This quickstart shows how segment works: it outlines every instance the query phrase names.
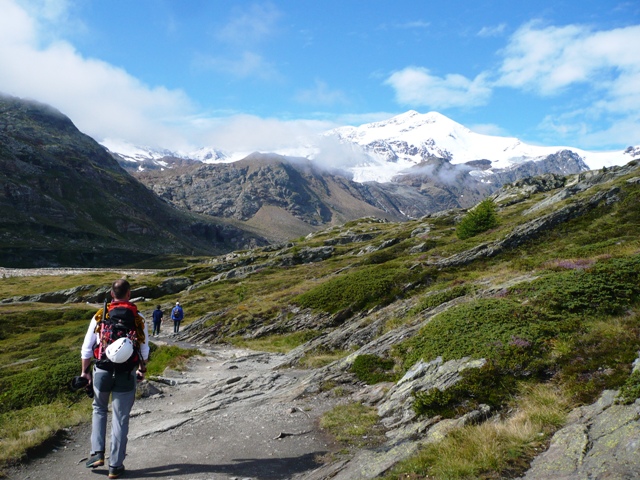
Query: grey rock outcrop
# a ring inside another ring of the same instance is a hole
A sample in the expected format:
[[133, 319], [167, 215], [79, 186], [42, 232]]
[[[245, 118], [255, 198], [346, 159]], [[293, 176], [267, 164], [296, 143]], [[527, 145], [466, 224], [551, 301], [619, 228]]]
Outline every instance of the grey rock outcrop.
[[615, 403], [617, 391], [608, 390], [604, 392], [596, 403], [576, 409], [570, 414], [567, 424], [553, 436], [548, 450], [536, 458], [524, 478], [528, 480], [572, 480], [595, 479], [631, 479], [640, 478], [640, 399], [631, 405], [620, 405]]
[[313, 263], [325, 260], [329, 258], [333, 255], [335, 248], [331, 246], [320, 246], [322, 247], [304, 248], [289, 252], [285, 251], [279, 259], [281, 265], [286, 266], [310, 263]]
[[[0, 303], [35, 302], [50, 303], [101, 303], [107, 298], [109, 298], [110, 286], [81, 285], [70, 289], [31, 295], [16, 296], [0, 300]], [[156, 286], [142, 286], [132, 289], [132, 298], [155, 298], [180, 292], [188, 288], [193, 282], [189, 279], [185, 277], [173, 277], [165, 280]]]
[[480, 368], [487, 362], [483, 359], [474, 360], [468, 357], [458, 360], [443, 362], [442, 358], [438, 357], [434, 360], [427, 362], [419, 361], [389, 390], [385, 397], [377, 406], [378, 414], [381, 418], [384, 425], [389, 428], [395, 428], [416, 418], [413, 407], [416, 392], [427, 392], [434, 388], [443, 391], [456, 384], [460, 379], [460, 372], [470, 368]]

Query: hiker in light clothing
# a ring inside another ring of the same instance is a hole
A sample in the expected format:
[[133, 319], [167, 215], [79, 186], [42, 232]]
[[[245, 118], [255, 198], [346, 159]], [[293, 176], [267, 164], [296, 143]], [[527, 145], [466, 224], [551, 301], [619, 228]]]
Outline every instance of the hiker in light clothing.
[[179, 301], [177, 301], [175, 306], [172, 310], [171, 313], [171, 317], [174, 323], [174, 333], [178, 333], [179, 332], [180, 324], [184, 316], [184, 312], [181, 306]]
[[111, 437], [108, 479], [119, 478], [124, 472], [124, 461], [126, 453], [129, 425], [130, 412], [135, 400], [136, 380], [144, 379], [149, 352], [147, 325], [143, 318], [137, 311], [137, 307], [129, 302], [131, 294], [130, 283], [123, 279], [113, 282], [111, 290], [112, 301], [108, 307], [109, 314], [115, 318], [112, 308], [128, 310], [135, 320], [135, 329], [137, 333], [135, 364], [124, 362], [110, 367], [99, 360], [103, 356], [98, 354], [97, 362], [101, 367], [95, 366], [91, 375], [91, 363], [96, 351], [101, 352], [101, 343], [103, 310], [99, 310], [91, 320], [81, 349], [82, 369], [81, 376], [89, 381], [94, 391], [91, 443], [91, 452], [86, 464], [87, 469], [104, 465], [108, 407], [109, 397], [111, 397], [112, 407]]

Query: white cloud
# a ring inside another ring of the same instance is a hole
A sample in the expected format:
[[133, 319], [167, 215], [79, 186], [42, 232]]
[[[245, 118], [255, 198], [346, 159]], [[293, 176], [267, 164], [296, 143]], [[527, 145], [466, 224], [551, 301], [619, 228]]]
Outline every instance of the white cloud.
[[[51, 32], [44, 30], [39, 18], [12, 0], [0, 0], [0, 63], [2, 70], [0, 77], [0, 92], [50, 104], [72, 119], [79, 129], [99, 141], [108, 138], [120, 139], [134, 144], [185, 150], [198, 146], [211, 145], [232, 151], [242, 149], [249, 151], [273, 148], [292, 143], [293, 139], [336, 126], [328, 122], [300, 121], [281, 122], [277, 120], [246, 116], [212, 117], [196, 113], [193, 103], [183, 91], [146, 85], [124, 70], [97, 59], [84, 57], [65, 41], [47, 41]], [[248, 54], [235, 64], [225, 64], [226, 68], [238, 75], [258, 69], [268, 73], [269, 67], [261, 58]]]
[[301, 103], [313, 105], [324, 105], [329, 106], [337, 104], [347, 104], [348, 102], [346, 95], [340, 90], [331, 90], [325, 82], [318, 80], [316, 80], [313, 88], [298, 91], [295, 96], [296, 100]]
[[235, 9], [235, 16], [217, 31], [216, 37], [227, 44], [243, 46], [256, 44], [273, 35], [276, 29], [277, 21], [282, 15], [272, 3], [265, 3], [263, 4], [252, 4], [247, 9]]
[[266, 152], [295, 147], [301, 144], [309, 143], [309, 139], [319, 133], [335, 126], [331, 122], [311, 120], [296, 120], [286, 121], [241, 114], [222, 118], [201, 119], [199, 123], [200, 135], [205, 145], [213, 145], [224, 150], [245, 152], [260, 151]]
[[619, 145], [637, 145], [640, 138], [640, 113], [633, 113], [626, 115], [608, 117], [602, 128], [594, 128], [594, 122], [592, 112], [588, 109], [582, 109], [558, 115], [549, 115], [544, 118], [538, 127], [541, 132], [552, 140], [559, 138], [569, 138], [574, 143], [586, 148], [600, 149], [607, 148], [615, 149]]
[[495, 85], [525, 90], [544, 96], [550, 96], [568, 91], [578, 86], [584, 90], [582, 95], [574, 98], [572, 104], [559, 113], [545, 117], [538, 127], [541, 131], [556, 138], [560, 137], [592, 147], [639, 142], [640, 138], [640, 117], [637, 113], [640, 109], [640, 50], [634, 46], [640, 45], [640, 25], [600, 31], [581, 25], [569, 25], [561, 27], [541, 27], [536, 21], [523, 26], [515, 33], [502, 53], [504, 57]]
[[238, 55], [231, 57], [227, 57], [205, 56], [201, 55], [196, 57], [194, 62], [196, 67], [213, 70], [230, 75], [237, 78], [257, 78], [265, 80], [279, 80], [281, 76], [274, 65], [269, 62], [259, 54], [249, 51], [245, 51]]
[[416, 21], [411, 21], [403, 23], [398, 23], [393, 25], [394, 27], [402, 29], [427, 29], [431, 25], [430, 22], [426, 22], [421, 20], [414, 20]]
[[0, 47], [9, 48], [13, 46], [26, 45], [35, 46], [36, 40], [36, 27], [35, 23], [27, 12], [21, 8], [12, 0], [1, 0], [0, 5], [3, 13], [0, 17]]
[[358, 114], [359, 113], [354, 113], [342, 114], [335, 118], [335, 124], [333, 128], [346, 125], [361, 125], [367, 123], [371, 123], [386, 120], [402, 112], [386, 112], [370, 112]]
[[578, 25], [538, 28], [536, 23], [530, 23], [520, 28], [512, 37], [503, 52], [504, 58], [496, 85], [530, 90], [545, 95], [553, 94], [573, 84], [580, 83], [588, 84], [594, 88], [608, 90], [629, 75], [640, 71], [640, 49], [632, 47], [640, 44], [640, 25], [604, 31], [592, 31], [589, 27]]
[[503, 35], [506, 29], [506, 23], [502, 23], [495, 26], [485, 26], [479, 31], [477, 35], [481, 37], [495, 37]]
[[404, 30], [421, 30], [428, 29], [432, 24], [429, 22], [417, 19], [404, 22], [384, 23], [377, 27], [381, 30], [397, 30], [395, 29]]
[[[209, 69], [243, 79], [250, 78], [258, 78], [264, 80], [274, 80], [278, 81], [282, 78], [274, 63], [265, 58], [263, 54], [258, 53], [261, 44], [277, 33], [277, 23], [282, 14], [270, 3], [259, 4], [255, 3], [247, 7], [238, 7], [234, 9], [233, 17], [225, 24], [217, 28], [214, 36], [226, 47], [222, 49], [215, 47], [215, 54], [201, 54], [196, 56], [194, 63], [197, 68]], [[221, 55], [219, 51], [223, 51], [226, 53]]]
[[53, 41], [40, 48], [41, 38], [38, 34], [39, 26], [37, 20], [11, 0], [1, 0], [3, 14], [0, 18], [0, 63], [2, 70], [0, 77], [0, 92], [20, 97], [33, 99], [52, 105], [71, 118], [79, 129], [99, 140], [105, 137], [123, 138], [152, 144], [155, 139], [164, 137], [168, 142], [185, 141], [167, 124], [191, 112], [191, 102], [182, 91], [148, 86], [121, 69], [99, 60], [83, 57], [66, 41]]
[[391, 86], [395, 91], [396, 99], [400, 104], [410, 106], [423, 106], [433, 109], [444, 109], [452, 107], [465, 107], [482, 105], [486, 104], [491, 94], [491, 89], [484, 74], [478, 75], [475, 79], [471, 80], [459, 74], [449, 74], [443, 77], [431, 75], [428, 69], [411, 66], [391, 74], [384, 83]]
[[[551, 140], [565, 139], [571, 142], [582, 142], [596, 148], [600, 145], [613, 145], [615, 139], [624, 143], [640, 142], [640, 124], [637, 112], [640, 111], [640, 49], [634, 46], [640, 45], [640, 25], [597, 31], [586, 25], [543, 26], [538, 22], [530, 22], [518, 29], [509, 39], [501, 53], [503, 62], [496, 68], [487, 70], [472, 79], [456, 74], [434, 76], [426, 68], [411, 66], [390, 75], [384, 83], [395, 89], [397, 103], [411, 107], [425, 106], [434, 109], [486, 105], [495, 88], [510, 88], [545, 97], [568, 93], [570, 100], [564, 99], [555, 106], [556, 114], [547, 116], [538, 127]], [[485, 27], [477, 34], [484, 36], [502, 33], [507, 26], [501, 25], [495, 27]], [[492, 131], [493, 126], [481, 127], [488, 133]]]

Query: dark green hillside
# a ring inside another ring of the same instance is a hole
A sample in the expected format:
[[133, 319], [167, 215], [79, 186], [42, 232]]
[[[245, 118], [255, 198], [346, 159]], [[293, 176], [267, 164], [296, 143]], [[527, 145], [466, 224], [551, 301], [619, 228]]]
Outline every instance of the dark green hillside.
[[229, 224], [217, 223], [208, 218], [180, 211], [162, 201], [122, 169], [106, 150], [89, 137], [81, 133], [66, 116], [50, 107], [9, 97], [0, 96], [0, 259], [2, 266], [46, 266], [50, 265], [97, 266], [120, 265], [162, 254], [216, 254], [256, 243], [251, 235]]

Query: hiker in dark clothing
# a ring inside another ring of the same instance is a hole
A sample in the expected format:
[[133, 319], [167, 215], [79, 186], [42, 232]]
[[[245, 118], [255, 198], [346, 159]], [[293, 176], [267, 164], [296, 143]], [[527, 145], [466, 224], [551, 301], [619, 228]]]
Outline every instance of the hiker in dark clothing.
[[178, 333], [179, 331], [180, 323], [184, 317], [184, 313], [182, 308], [180, 304], [180, 302], [176, 302], [176, 306], [172, 309], [171, 313], [171, 317], [174, 323], [174, 333]]
[[153, 330], [152, 335], [158, 335], [160, 332], [160, 328], [163, 321], [163, 313], [159, 304], [156, 309], [156, 310], [153, 311]]

